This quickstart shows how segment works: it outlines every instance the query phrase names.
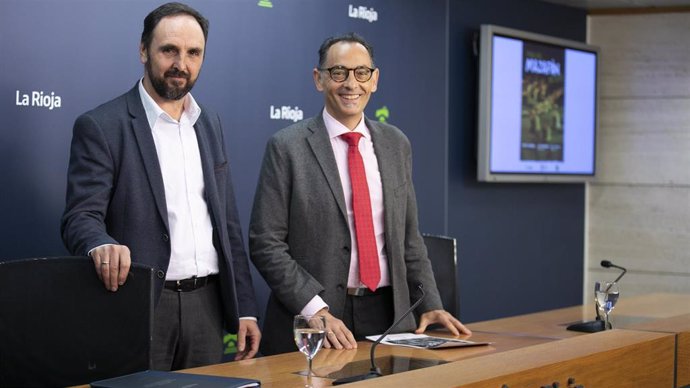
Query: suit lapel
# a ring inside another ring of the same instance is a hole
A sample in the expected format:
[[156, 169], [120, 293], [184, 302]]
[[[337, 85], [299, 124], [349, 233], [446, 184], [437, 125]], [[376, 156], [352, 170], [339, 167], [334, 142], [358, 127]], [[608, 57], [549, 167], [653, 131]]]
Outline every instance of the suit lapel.
[[152, 134], [139, 94], [137, 85], [127, 95], [127, 103], [129, 112], [132, 117], [131, 122], [133, 131], [135, 136], [148, 178], [149, 183], [155, 200], [156, 207], [165, 225], [169, 230], [168, 223], [167, 210], [163, 180], [160, 166], [155, 145]]
[[213, 220], [214, 228], [222, 224], [219, 213], [220, 205], [218, 195], [218, 190], [216, 186], [215, 171], [215, 167], [209, 146], [210, 142], [209, 135], [210, 129], [206, 119], [206, 113], [202, 110], [201, 115], [194, 126], [198, 144], [204, 180], [204, 192], [208, 207]]
[[335, 199], [339, 209], [346, 223], [347, 221], [347, 213], [344, 198], [343, 189], [341, 184], [339, 172], [330, 141], [322, 116], [318, 115], [308, 125], [308, 129], [313, 133], [306, 138], [328, 183], [330, 189]]
[[[385, 239], [387, 242], [391, 241], [392, 232], [394, 225], [393, 218], [396, 201], [395, 190], [396, 186], [395, 178], [402, 167], [398, 165], [400, 158], [396, 155], [401, 151], [396, 148], [396, 144], [392, 142], [390, 137], [386, 136], [377, 124], [365, 118], [365, 122], [371, 134], [382, 183], [384, 214], [384, 227]], [[392, 254], [389, 250], [390, 244], [386, 244], [389, 267], [392, 261]]]
[[376, 123], [372, 122], [365, 118], [365, 122], [370, 131], [379, 168], [382, 182], [384, 198], [384, 204], [388, 203], [392, 203], [395, 188], [392, 179], [397, 176], [401, 166], [396, 164], [401, 160], [395, 156], [400, 152], [396, 147], [395, 143], [391, 142], [390, 137], [385, 136]]

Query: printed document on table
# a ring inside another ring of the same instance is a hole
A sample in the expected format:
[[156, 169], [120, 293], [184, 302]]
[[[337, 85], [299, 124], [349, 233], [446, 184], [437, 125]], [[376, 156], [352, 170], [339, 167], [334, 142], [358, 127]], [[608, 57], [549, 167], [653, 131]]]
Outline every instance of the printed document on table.
[[[405, 333], [401, 333], [399, 334], [389, 334], [381, 342], [382, 344], [404, 346], [425, 349], [434, 349], [458, 347], [466, 347], [488, 345], [492, 342], [476, 342], [465, 340], [431, 336], [423, 334]], [[371, 341], [376, 341], [381, 335], [373, 335], [365, 337]]]

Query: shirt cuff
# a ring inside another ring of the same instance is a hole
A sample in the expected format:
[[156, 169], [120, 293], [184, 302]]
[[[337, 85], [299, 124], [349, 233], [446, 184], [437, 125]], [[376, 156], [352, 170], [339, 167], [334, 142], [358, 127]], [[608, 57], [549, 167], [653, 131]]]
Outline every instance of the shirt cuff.
[[114, 244], [109, 243], [107, 244], [103, 244], [95, 247], [91, 249], [87, 252], [87, 256], [91, 257], [91, 253], [96, 249], [104, 246], [115, 245], [117, 244]]
[[328, 306], [319, 295], [315, 295], [307, 304], [301, 311], [300, 314], [303, 315], [311, 316], [315, 314], [322, 309], [328, 309]]
[[259, 322], [258, 321], [256, 317], [249, 316], [245, 316], [247, 317], [239, 317], [240, 320], [251, 320], [255, 322]]

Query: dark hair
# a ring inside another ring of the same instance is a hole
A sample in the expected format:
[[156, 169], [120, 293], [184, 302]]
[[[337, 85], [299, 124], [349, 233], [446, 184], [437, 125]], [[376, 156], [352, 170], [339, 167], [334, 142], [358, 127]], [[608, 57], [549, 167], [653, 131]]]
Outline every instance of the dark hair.
[[188, 5], [176, 2], [171, 2], [162, 5], [149, 13], [144, 20], [144, 28], [141, 37], [141, 42], [144, 46], [144, 48], [148, 49], [153, 38], [153, 31], [159, 22], [165, 17], [184, 14], [194, 17], [199, 24], [203, 32], [205, 43], [208, 35], [209, 24], [208, 20], [197, 11], [189, 6]]
[[364, 46], [367, 50], [369, 54], [370, 58], [372, 62], [372, 66], [374, 67], [374, 58], [373, 47], [367, 43], [365, 39], [361, 36], [356, 33], [351, 32], [343, 35], [338, 36], [330, 37], [325, 40], [320, 47], [318, 52], [319, 56], [319, 68], [323, 67], [326, 61], [327, 54], [330, 47], [337, 43], [342, 42], [347, 42], [358, 43]]

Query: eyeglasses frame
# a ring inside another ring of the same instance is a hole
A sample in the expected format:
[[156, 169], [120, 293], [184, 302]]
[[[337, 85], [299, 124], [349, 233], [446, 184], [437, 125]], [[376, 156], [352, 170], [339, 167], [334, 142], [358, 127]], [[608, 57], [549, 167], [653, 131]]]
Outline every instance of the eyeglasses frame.
[[[348, 68], [344, 66], [340, 65], [336, 65], [329, 68], [316, 68], [320, 71], [324, 71], [328, 72], [330, 78], [335, 82], [341, 83], [347, 81], [351, 72], [354, 74], [356, 70], [361, 69], [367, 69], [370, 71], [369, 76], [366, 80], [361, 80], [357, 79], [356, 75], [354, 76], [357, 81], [361, 83], [368, 82], [372, 77], [376, 68], [372, 68], [365, 66], [358, 66], [354, 68]], [[333, 69], [348, 70], [344, 79], [339, 81], [333, 78], [332, 73]]]

